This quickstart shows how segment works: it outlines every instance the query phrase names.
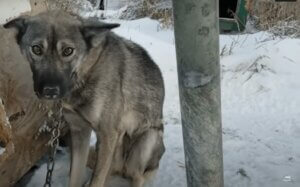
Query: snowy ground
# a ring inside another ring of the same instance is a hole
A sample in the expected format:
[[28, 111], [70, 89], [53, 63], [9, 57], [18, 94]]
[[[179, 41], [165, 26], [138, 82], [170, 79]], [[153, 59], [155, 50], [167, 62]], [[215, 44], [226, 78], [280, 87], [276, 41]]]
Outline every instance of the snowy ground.
[[222, 81], [222, 98], [224, 150], [225, 185], [229, 187], [234, 187], [253, 186], [258, 187], [262, 186], [267, 187], [300, 187], [300, 181], [300, 84], [299, 80], [300, 72], [300, 39], [274, 39], [267, 33], [261, 32], [252, 35], [232, 36], [221, 36], [221, 48], [225, 45], [229, 46], [233, 42], [237, 42], [233, 50], [231, 55], [227, 55], [221, 58], [223, 76]]
[[[260, 32], [254, 34], [232, 35], [220, 35], [220, 47], [222, 71], [222, 101], [223, 123], [224, 155], [224, 174], [226, 187], [300, 187], [300, 75], [300, 39], [278, 39], [265, 32]], [[166, 87], [166, 98], [164, 111], [165, 121], [165, 141], [167, 150], [161, 162], [161, 166], [153, 186], [158, 187], [186, 187], [183, 150], [179, 106], [177, 76], [173, 30], [161, 30], [157, 22], [147, 18], [133, 21], [107, 20], [111, 22], [118, 22], [122, 24], [121, 28], [115, 30], [116, 33], [134, 41], [145, 47], [150, 54], [160, 67], [164, 75]], [[65, 187], [68, 175], [68, 153], [64, 149], [58, 156], [54, 176], [54, 187]], [[27, 186], [32, 187], [42, 186], [46, 172], [46, 167], [44, 163], [36, 171]]]

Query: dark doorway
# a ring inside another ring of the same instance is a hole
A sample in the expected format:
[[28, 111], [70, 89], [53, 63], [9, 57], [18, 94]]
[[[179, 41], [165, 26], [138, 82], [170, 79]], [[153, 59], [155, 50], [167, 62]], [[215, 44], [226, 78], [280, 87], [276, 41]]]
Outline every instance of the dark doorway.
[[104, 0], [101, 0], [100, 3], [100, 7], [99, 8], [100, 10], [104, 10], [105, 9], [104, 6]]
[[219, 0], [219, 14], [221, 18], [234, 18], [234, 13], [236, 12], [238, 0]]

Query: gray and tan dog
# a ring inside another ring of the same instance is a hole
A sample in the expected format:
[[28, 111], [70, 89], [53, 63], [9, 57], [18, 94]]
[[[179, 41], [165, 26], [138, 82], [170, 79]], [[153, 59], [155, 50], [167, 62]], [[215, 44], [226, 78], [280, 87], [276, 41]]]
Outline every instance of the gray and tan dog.
[[89, 149], [89, 143], [92, 129], [96, 133], [98, 141], [96, 145], [97, 157], [92, 179], [90, 183], [90, 187], [106, 187], [106, 180], [110, 174], [118, 174], [131, 179], [133, 187], [142, 187], [147, 177], [156, 171], [165, 149], [163, 142], [162, 110], [164, 97], [164, 88], [162, 76], [158, 67], [143, 48], [114, 34], [110, 30], [119, 26], [118, 24], [110, 24], [97, 21], [93, 19], [86, 20], [57, 11], [40, 14], [32, 17], [20, 17], [11, 21], [4, 25], [5, 28], [17, 28], [16, 39], [22, 53], [30, 64], [33, 75], [34, 90], [40, 99], [62, 99], [64, 108], [64, 117], [70, 125], [72, 156], [69, 186], [74, 187], [82, 186]]

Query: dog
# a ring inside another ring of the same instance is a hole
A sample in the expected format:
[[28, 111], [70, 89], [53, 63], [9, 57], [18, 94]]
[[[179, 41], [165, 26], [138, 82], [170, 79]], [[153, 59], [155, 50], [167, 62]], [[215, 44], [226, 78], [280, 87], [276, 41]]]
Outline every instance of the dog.
[[96, 150], [96, 161], [89, 187], [103, 187], [107, 185], [107, 178], [111, 175], [118, 174], [130, 179], [133, 187], [142, 187], [147, 179], [157, 171], [161, 157], [165, 151], [163, 140], [163, 131], [162, 114], [164, 98], [164, 86], [162, 74], [159, 68], [144, 49], [138, 45], [115, 34], [110, 30], [117, 28], [119, 24], [101, 22], [95, 18], [86, 19], [59, 11], [48, 11], [31, 17], [21, 16], [6, 23], [3, 28], [16, 28], [16, 41], [20, 47], [21, 52], [29, 63], [31, 68], [35, 92], [38, 98], [56, 101], [60, 100], [63, 104], [63, 114], [70, 127], [71, 137], [71, 163], [69, 187], [78, 187], [84, 184], [83, 178], [88, 157], [91, 131], [95, 132], [97, 137]]

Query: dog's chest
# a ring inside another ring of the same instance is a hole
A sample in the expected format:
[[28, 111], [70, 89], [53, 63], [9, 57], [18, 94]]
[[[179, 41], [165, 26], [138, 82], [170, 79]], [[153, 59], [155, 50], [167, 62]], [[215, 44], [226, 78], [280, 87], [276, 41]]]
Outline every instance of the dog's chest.
[[93, 129], [97, 129], [101, 115], [105, 107], [105, 99], [100, 96], [96, 92], [95, 90], [87, 89], [81, 89], [83, 90], [78, 90], [72, 93], [69, 97], [64, 100], [63, 105], [64, 109], [68, 110], [70, 112], [74, 113], [82, 118], [86, 121], [88, 121]]
[[63, 108], [67, 110], [76, 113], [78, 112], [87, 114], [91, 111], [88, 110], [93, 102], [94, 95], [92, 90], [88, 88], [83, 88], [85, 87], [72, 91], [72, 93], [68, 97], [63, 100]]
[[64, 101], [75, 108], [80, 108], [85, 106], [92, 102], [94, 95], [94, 91], [88, 87], [84, 87], [77, 89], [71, 92], [70, 96]]

